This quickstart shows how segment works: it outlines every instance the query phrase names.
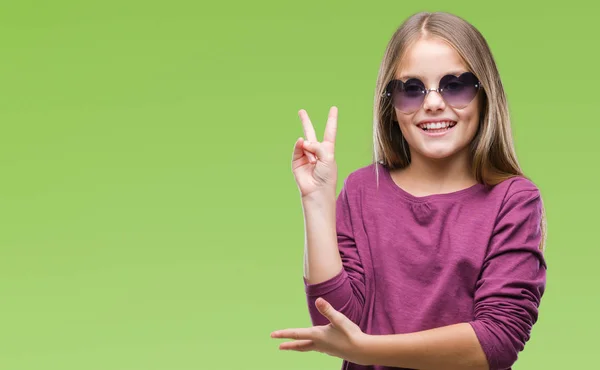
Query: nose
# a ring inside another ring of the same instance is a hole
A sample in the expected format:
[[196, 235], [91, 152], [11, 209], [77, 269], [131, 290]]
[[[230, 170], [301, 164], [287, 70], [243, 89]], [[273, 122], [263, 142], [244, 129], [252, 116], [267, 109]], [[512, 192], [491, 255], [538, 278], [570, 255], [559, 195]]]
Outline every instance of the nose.
[[437, 90], [432, 88], [433, 89], [428, 89], [424, 102], [423, 107], [426, 111], [445, 110], [445, 101]]

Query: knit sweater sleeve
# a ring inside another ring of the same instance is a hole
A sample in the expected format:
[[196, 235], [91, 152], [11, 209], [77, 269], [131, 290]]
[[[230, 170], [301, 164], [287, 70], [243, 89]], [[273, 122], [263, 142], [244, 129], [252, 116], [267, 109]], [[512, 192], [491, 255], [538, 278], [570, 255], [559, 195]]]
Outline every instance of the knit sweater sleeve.
[[339, 253], [342, 260], [343, 267], [337, 275], [325, 281], [310, 285], [304, 277], [304, 284], [310, 318], [313, 325], [325, 325], [330, 322], [316, 309], [315, 302], [318, 297], [322, 297], [336, 309], [358, 325], [361, 317], [365, 299], [365, 277], [363, 267], [355, 240], [351, 216], [351, 203], [348, 188], [348, 177], [345, 181], [340, 193], [336, 201], [336, 228]]
[[475, 289], [474, 300], [474, 319], [470, 323], [476, 334], [487, 358], [490, 369], [506, 369], [511, 367], [529, 339], [531, 330], [538, 317], [538, 309], [546, 284], [546, 263], [542, 252], [539, 248], [542, 235], [540, 224], [542, 213], [542, 201], [538, 188], [528, 189], [508, 194], [500, 210], [488, 249]]

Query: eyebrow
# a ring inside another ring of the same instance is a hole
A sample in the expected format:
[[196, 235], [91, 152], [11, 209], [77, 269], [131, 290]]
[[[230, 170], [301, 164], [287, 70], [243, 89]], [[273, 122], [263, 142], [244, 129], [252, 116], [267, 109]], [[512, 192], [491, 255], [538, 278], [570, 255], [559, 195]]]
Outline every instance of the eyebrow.
[[[401, 75], [401, 76], [396, 78], [396, 79], [405, 80], [412, 78], [416, 78], [422, 80], [423, 82], [424, 78], [422, 76], [413, 74], [408, 74], [406, 75]], [[453, 70], [448, 72], [447, 72], [442, 76], [449, 75], [449, 74], [452, 75], [458, 76], [462, 74], [462, 73], [469, 72], [465, 70]]]

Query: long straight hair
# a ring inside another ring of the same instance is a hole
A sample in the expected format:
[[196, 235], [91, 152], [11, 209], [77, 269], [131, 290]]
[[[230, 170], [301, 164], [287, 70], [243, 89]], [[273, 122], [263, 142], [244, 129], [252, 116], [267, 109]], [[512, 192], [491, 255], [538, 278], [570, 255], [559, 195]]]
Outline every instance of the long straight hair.
[[[497, 67], [490, 49], [485, 39], [475, 27], [462, 18], [446, 12], [420, 12], [411, 16], [403, 22], [393, 35], [387, 46], [378, 74], [375, 92], [373, 130], [373, 164], [380, 163], [390, 169], [407, 167], [410, 162], [410, 153], [406, 148], [408, 144], [394, 118], [394, 111], [389, 99], [384, 97], [385, 88], [389, 81], [393, 79], [397, 68], [408, 48], [420, 39], [430, 37], [441, 39], [453, 47], [466, 63], [470, 71], [476, 75], [484, 88], [481, 95], [479, 125], [475, 136], [469, 146], [473, 175], [479, 183], [492, 186], [512, 177], [521, 176], [526, 178], [518, 163], [512, 137], [510, 116], [506, 97]], [[544, 252], [547, 232], [545, 210], [542, 202], [541, 233], [542, 237], [539, 248]]]

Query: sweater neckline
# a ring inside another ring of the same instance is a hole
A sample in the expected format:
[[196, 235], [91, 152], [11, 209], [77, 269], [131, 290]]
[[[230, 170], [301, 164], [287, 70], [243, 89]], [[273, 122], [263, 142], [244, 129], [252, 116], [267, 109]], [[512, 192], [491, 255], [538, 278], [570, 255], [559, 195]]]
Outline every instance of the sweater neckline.
[[469, 187], [452, 192], [446, 193], [439, 193], [422, 196], [416, 196], [403, 189], [394, 181], [388, 168], [382, 164], [378, 163], [384, 174], [383, 179], [385, 184], [391, 188], [393, 192], [399, 195], [405, 199], [414, 203], [425, 203], [434, 201], [451, 200], [457, 200], [467, 195], [477, 192], [485, 187], [485, 185], [480, 183], [475, 184]]

